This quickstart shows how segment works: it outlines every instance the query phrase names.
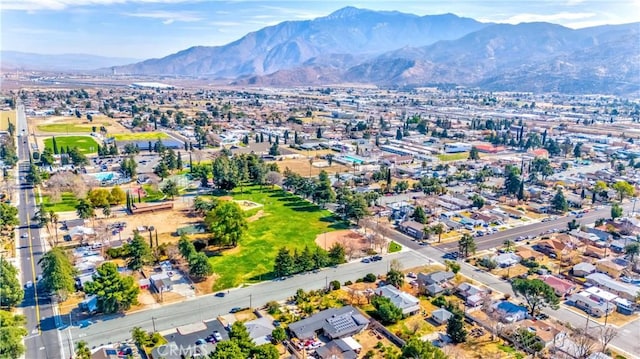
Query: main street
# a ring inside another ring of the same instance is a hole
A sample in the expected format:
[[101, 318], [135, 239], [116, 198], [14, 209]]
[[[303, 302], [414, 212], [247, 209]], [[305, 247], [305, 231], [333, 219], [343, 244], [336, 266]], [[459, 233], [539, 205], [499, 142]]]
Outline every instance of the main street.
[[25, 358], [42, 358], [53, 359], [71, 357], [62, 351], [60, 335], [55, 325], [53, 307], [49, 299], [38, 295], [36, 279], [41, 272], [38, 262], [46, 250], [37, 225], [31, 221], [37, 209], [35, 194], [32, 186], [26, 184], [25, 179], [29, 172], [30, 158], [27, 123], [23, 104], [17, 103], [17, 123], [16, 127], [19, 135], [17, 145], [19, 159], [17, 184], [19, 188], [19, 194], [17, 202], [20, 225], [18, 232], [19, 237], [17, 252], [20, 268], [22, 283], [32, 282], [32, 286], [25, 289], [25, 294], [21, 309], [27, 320], [27, 328], [28, 334], [25, 340], [26, 351]]

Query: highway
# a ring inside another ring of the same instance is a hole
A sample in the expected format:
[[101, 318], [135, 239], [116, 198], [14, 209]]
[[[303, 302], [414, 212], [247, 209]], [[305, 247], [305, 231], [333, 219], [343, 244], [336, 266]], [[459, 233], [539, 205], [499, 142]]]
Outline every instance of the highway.
[[28, 131], [24, 106], [18, 103], [17, 108], [17, 131], [21, 136], [17, 138], [17, 144], [19, 161], [18, 166], [18, 177], [15, 182], [19, 188], [19, 195], [17, 201], [18, 213], [20, 224], [18, 231], [19, 236], [17, 254], [20, 267], [21, 279], [23, 284], [30, 282], [35, 285], [25, 289], [25, 296], [20, 309], [27, 320], [27, 328], [28, 334], [25, 340], [26, 351], [25, 358], [38, 358], [55, 359], [69, 357], [68, 350], [65, 355], [61, 346], [61, 334], [55, 327], [53, 306], [49, 299], [38, 295], [36, 288], [36, 278], [41, 272], [38, 262], [46, 250], [38, 226], [31, 221], [37, 209], [36, 200], [34, 190], [31, 186], [26, 186], [25, 179], [29, 171], [29, 145], [27, 133]]

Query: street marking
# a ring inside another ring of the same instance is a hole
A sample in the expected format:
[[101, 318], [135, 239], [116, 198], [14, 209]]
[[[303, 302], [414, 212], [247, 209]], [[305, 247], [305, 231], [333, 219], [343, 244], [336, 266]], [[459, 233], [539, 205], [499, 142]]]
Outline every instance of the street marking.
[[[27, 192], [26, 190], [22, 192], [24, 197], [25, 203], [27, 229], [29, 241], [29, 252], [30, 256], [26, 260], [30, 260], [32, 268], [32, 279], [33, 283], [36, 283], [36, 272], [34, 256], [33, 251], [33, 237], [31, 232], [30, 217], [30, 213], [29, 213]], [[40, 324], [41, 319], [40, 314], [40, 310], [38, 294], [37, 290], [34, 289], [34, 294], [36, 314], [37, 333], [41, 335]]]

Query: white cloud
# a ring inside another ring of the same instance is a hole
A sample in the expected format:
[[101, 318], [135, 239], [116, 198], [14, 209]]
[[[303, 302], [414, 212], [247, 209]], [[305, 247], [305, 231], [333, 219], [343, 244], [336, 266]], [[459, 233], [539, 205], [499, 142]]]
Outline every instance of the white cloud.
[[195, 12], [185, 11], [148, 11], [150, 12], [126, 13], [124, 15], [132, 17], [149, 18], [154, 19], [158, 19], [162, 20], [163, 24], [171, 24], [174, 22], [197, 22], [202, 20], [202, 18], [199, 14]]
[[61, 10], [76, 7], [94, 5], [107, 5], [133, 3], [162, 3], [160, 4], [169, 3], [194, 2], [194, 0], [3, 0], [0, 4], [0, 10], [21, 10], [25, 11], [48, 10]]

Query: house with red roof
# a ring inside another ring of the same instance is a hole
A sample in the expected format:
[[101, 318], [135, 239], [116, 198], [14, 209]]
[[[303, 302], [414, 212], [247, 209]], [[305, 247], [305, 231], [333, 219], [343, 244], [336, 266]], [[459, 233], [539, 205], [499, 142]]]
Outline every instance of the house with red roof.
[[555, 294], [560, 297], [571, 295], [577, 288], [573, 282], [563, 279], [557, 277], [552, 275], [547, 275], [542, 278], [543, 282], [547, 284], [554, 289]]

